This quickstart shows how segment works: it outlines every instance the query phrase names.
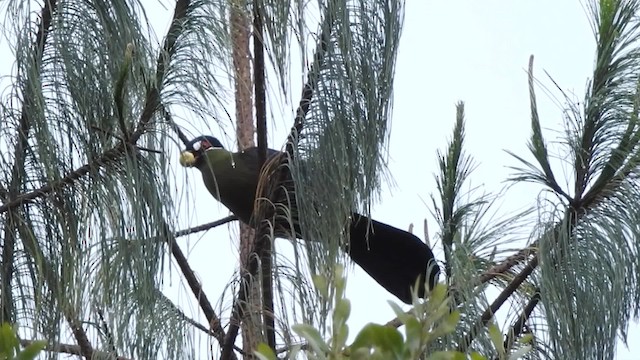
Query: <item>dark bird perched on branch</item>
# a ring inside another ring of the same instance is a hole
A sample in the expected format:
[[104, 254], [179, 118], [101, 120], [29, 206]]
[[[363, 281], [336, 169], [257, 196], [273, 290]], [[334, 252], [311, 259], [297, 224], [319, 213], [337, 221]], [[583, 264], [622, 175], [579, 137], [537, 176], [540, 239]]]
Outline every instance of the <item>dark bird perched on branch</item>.
[[[351, 258], [355, 262], [388, 291], [406, 303], [411, 303], [411, 289], [419, 281], [418, 295], [423, 298], [425, 294], [424, 278], [428, 278], [429, 287], [433, 288], [438, 278], [439, 270], [431, 249], [417, 237], [410, 233], [376, 221], [353, 212], [351, 217], [349, 246], [345, 249]], [[196, 167], [201, 171], [205, 185], [210, 193], [242, 221], [247, 224], [251, 224], [259, 178], [258, 168], [259, 164], [258, 149], [254, 147], [241, 152], [233, 153], [224, 149], [219, 140], [210, 136], [200, 136], [190, 142], [180, 156], [181, 165], [187, 167]], [[268, 148], [267, 159], [283, 153]], [[293, 218], [296, 235], [300, 238], [300, 230]], [[289, 224], [276, 224], [276, 229], [286, 228]], [[286, 232], [280, 233], [276, 230], [276, 236], [287, 237]], [[290, 182], [291, 178], [287, 172], [284, 178]], [[293, 198], [290, 206], [295, 207], [296, 202]]]

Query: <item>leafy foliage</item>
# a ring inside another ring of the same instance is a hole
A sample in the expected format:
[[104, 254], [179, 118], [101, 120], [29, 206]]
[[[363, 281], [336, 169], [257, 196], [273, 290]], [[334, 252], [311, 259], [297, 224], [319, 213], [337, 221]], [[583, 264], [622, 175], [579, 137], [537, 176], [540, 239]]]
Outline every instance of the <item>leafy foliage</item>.
[[38, 355], [46, 346], [46, 342], [42, 341], [36, 341], [24, 347], [24, 349], [20, 349], [20, 343], [13, 328], [7, 323], [3, 323], [0, 327], [0, 359], [5, 360], [34, 360]]
[[[459, 312], [450, 310], [450, 299], [447, 295], [447, 286], [437, 285], [425, 303], [415, 297], [414, 308], [408, 313], [403, 311], [397, 304], [390, 302], [400, 323], [405, 327], [405, 336], [394, 326], [369, 323], [359, 331], [351, 345], [347, 345], [348, 328], [346, 324], [349, 317], [350, 301], [343, 296], [346, 282], [341, 266], [335, 268], [335, 287], [331, 294], [327, 291], [327, 279], [320, 276], [316, 277], [316, 285], [324, 296], [331, 296], [333, 329], [328, 341], [324, 340], [321, 333], [310, 324], [299, 324], [291, 326], [305, 341], [304, 346], [294, 345], [288, 350], [287, 358], [294, 359], [302, 353], [308, 359], [394, 359], [403, 360], [420, 359], [437, 360], [442, 359], [463, 360], [468, 358], [465, 354], [457, 351], [448, 351], [430, 350], [430, 345], [443, 336], [451, 333], [455, 330], [460, 316]], [[493, 324], [489, 329], [489, 333], [497, 350], [499, 359], [506, 359], [506, 353], [502, 343], [502, 332]], [[275, 353], [265, 344], [260, 344], [256, 350], [256, 355], [262, 360], [277, 360]], [[511, 355], [509, 359], [517, 359], [529, 351], [531, 347], [524, 347], [518, 352]], [[468, 355], [472, 360], [486, 360], [484, 356], [474, 352]]]

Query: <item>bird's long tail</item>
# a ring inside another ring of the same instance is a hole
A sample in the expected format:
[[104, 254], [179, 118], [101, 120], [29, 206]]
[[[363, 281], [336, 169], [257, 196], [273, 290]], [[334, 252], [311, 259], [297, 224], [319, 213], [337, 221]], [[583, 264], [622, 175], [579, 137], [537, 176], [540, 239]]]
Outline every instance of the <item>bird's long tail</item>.
[[350, 240], [348, 252], [351, 258], [382, 286], [405, 303], [412, 303], [411, 290], [419, 280], [418, 296], [425, 297], [425, 278], [428, 278], [429, 287], [433, 288], [438, 279], [439, 269], [432, 251], [427, 245], [414, 235], [408, 232], [379, 222], [355, 213], [350, 228]]

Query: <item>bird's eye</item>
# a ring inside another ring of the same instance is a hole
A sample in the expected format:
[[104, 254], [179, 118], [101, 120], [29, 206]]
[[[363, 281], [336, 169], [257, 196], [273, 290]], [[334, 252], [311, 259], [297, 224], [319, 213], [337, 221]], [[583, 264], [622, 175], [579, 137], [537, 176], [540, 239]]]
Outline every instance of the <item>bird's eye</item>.
[[201, 147], [201, 143], [199, 142], [197, 142], [193, 144], [193, 150], [197, 152], [200, 151]]

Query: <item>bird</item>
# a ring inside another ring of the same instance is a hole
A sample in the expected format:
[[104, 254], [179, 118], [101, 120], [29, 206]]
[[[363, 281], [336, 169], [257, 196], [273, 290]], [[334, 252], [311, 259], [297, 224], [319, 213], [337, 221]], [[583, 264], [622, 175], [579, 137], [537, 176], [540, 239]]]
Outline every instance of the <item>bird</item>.
[[[413, 234], [353, 212], [350, 218], [348, 245], [343, 249], [349, 257], [380, 285], [407, 305], [413, 302], [412, 289], [417, 286], [417, 297], [424, 298], [428, 293], [424, 281], [428, 278], [428, 290], [432, 290], [438, 280], [440, 270], [433, 253], [429, 246]], [[251, 225], [259, 179], [259, 153], [257, 147], [251, 147], [239, 152], [232, 152], [226, 149], [218, 139], [212, 136], [201, 135], [188, 142], [180, 155], [180, 164], [187, 168], [196, 168], [201, 172], [204, 184], [213, 197], [231, 211], [243, 223]], [[271, 149], [267, 149], [267, 161], [283, 152]], [[295, 219], [296, 237], [301, 235]], [[290, 204], [296, 205], [295, 198]], [[289, 171], [286, 166], [283, 171]]]

